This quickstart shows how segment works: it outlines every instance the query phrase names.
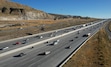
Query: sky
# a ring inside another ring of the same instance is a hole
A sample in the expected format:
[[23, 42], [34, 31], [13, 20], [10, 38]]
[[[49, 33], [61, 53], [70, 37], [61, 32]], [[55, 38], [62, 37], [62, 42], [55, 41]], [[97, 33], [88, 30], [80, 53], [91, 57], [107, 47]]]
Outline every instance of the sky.
[[81, 16], [85, 17], [89, 16], [87, 17], [102, 18], [111, 18], [111, 0], [13, 0], [11, 1], [15, 2], [25, 5], [29, 6], [36, 9], [41, 10], [48, 13], [62, 14], [67, 15]]

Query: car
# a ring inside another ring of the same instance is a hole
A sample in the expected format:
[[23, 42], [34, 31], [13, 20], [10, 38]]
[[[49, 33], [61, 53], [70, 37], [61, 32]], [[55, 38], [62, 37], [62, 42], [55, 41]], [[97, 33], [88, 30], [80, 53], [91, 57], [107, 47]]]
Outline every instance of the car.
[[53, 42], [53, 45], [59, 44], [57, 43], [61, 40], [57, 40]]
[[78, 36], [74, 37], [77, 38], [78, 38]]
[[2, 47], [4, 48], [0, 48], [0, 50], [4, 50], [10, 48], [8, 47]]
[[49, 33], [49, 37], [53, 37], [53, 33]]
[[39, 35], [37, 36], [36, 37], [40, 39], [44, 37]]
[[10, 47], [5, 47], [2, 49], [8, 49]]
[[70, 41], [71, 42], [75, 40], [72, 39], [68, 41]]
[[49, 36], [52, 37], [54, 35], [52, 34]]
[[21, 57], [27, 55], [24, 53], [18, 53], [20, 54], [13, 56], [16, 57]]
[[29, 41], [25, 41], [21, 44], [25, 44]]
[[58, 42], [61, 40], [58, 40], [60, 39], [56, 40]]
[[88, 35], [84, 34], [83, 37], [88, 37]]
[[46, 51], [42, 54], [47, 55], [51, 53], [52, 52], [48, 51]]
[[23, 44], [26, 44], [29, 40], [30, 39], [25, 39], [23, 42]]
[[86, 33], [88, 34], [84, 34], [83, 37], [87, 37], [91, 35], [91, 33]]
[[0, 50], [3, 50], [3, 48], [0, 48]]
[[21, 42], [16, 42], [15, 45], [17, 45], [21, 44]]
[[53, 44], [54, 45], [58, 44], [58, 42], [54, 41]]
[[19, 56], [21, 56], [21, 57], [25, 55], [24, 53], [20, 53]]
[[67, 46], [66, 49], [71, 49], [71, 46]]
[[44, 37], [42, 36], [39, 37], [40, 39]]
[[51, 51], [46, 51], [44, 52], [43, 52], [37, 55], [47, 55], [51, 53]]

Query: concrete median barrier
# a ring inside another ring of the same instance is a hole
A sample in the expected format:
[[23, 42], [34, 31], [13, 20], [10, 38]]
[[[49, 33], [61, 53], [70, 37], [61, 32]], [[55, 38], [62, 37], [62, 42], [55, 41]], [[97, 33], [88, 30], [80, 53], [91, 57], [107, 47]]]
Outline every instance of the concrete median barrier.
[[0, 54], [0, 57], [6, 56], [6, 55], [10, 54], [23, 50], [31, 47], [34, 46], [41, 44], [48, 41], [62, 37], [73, 33], [81, 30], [95, 25], [100, 23], [95, 23], [95, 24], [81, 28], [67, 33], [54, 37], [41, 41], [36, 43], [25, 46], [15, 49], [5, 52]]

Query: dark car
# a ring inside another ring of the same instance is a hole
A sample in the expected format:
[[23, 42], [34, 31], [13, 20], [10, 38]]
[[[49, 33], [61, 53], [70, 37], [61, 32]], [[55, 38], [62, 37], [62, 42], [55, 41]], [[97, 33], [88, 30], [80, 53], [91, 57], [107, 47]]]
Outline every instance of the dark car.
[[66, 49], [71, 49], [71, 46], [67, 46]]
[[74, 37], [77, 38], [78, 38], [78, 36]]
[[88, 37], [88, 35], [84, 34], [83, 37]]
[[71, 42], [75, 40], [72, 39], [68, 41], [70, 41]]
[[27, 54], [21, 53], [20, 54], [13, 56], [16, 57], [21, 57]]
[[21, 42], [16, 42], [15, 45], [17, 45], [21, 44]]

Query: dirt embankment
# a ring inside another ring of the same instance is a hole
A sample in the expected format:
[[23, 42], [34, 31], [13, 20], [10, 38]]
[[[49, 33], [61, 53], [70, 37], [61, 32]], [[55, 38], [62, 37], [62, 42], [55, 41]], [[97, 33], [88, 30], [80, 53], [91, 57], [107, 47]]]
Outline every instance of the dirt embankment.
[[87, 42], [75, 55], [62, 67], [111, 67], [111, 41], [109, 41], [108, 37], [105, 31], [106, 30], [102, 30], [102, 28], [98, 33]]
[[111, 23], [110, 21], [109, 29], [111, 32]]

